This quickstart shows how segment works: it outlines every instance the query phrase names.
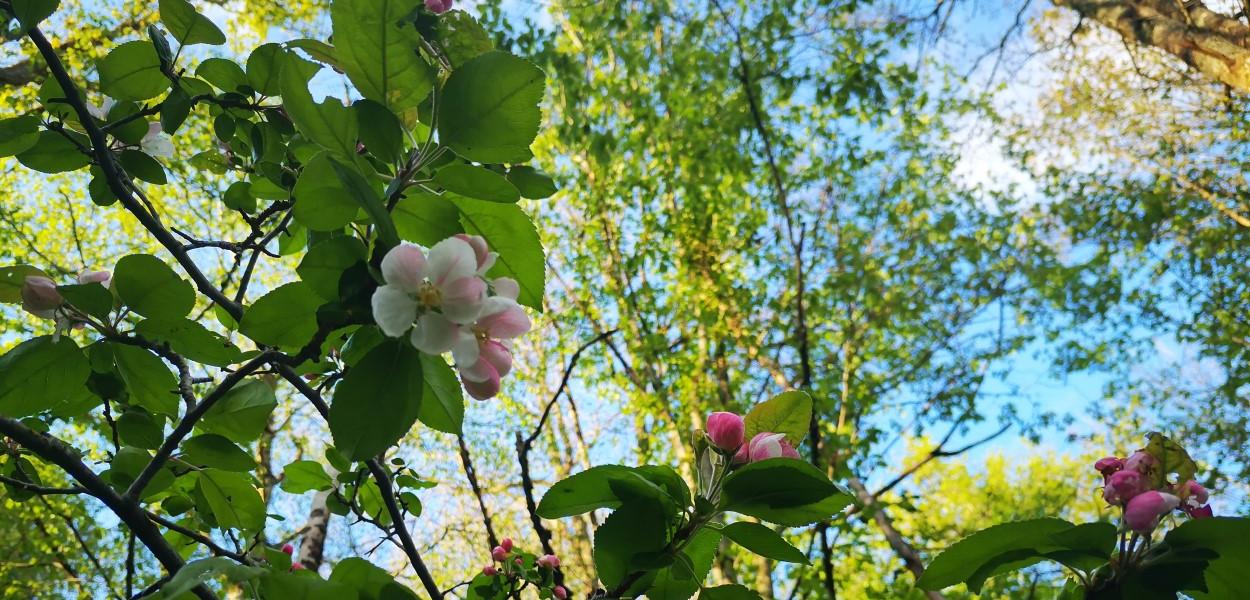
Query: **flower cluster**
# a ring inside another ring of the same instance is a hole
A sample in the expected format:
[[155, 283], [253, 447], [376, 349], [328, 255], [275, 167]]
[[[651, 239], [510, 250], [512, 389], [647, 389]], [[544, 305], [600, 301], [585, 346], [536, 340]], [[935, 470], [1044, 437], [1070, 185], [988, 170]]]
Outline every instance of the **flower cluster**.
[[1122, 507], [1124, 524], [1130, 529], [1139, 533], [1148, 533], [1156, 527], [1162, 517], [1178, 508], [1192, 518], [1203, 518], [1212, 516], [1212, 509], [1207, 503], [1210, 494], [1203, 486], [1191, 479], [1175, 484], [1168, 483], [1158, 458], [1142, 449], [1125, 458], [1106, 457], [1097, 461], [1093, 467], [1103, 476], [1103, 498], [1111, 505]]
[[745, 423], [743, 417], [731, 412], [715, 412], [708, 416], [706, 424], [706, 433], [713, 446], [728, 455], [733, 455], [733, 464], [743, 464], [777, 457], [800, 458], [798, 452], [786, 439], [784, 434], [769, 432], [761, 432], [752, 437], [748, 444], [745, 439]]
[[[486, 581], [475, 580], [472, 585], [480, 588], [479, 593], [485, 597], [512, 597], [526, 586], [532, 585], [540, 590], [540, 597], [566, 600], [569, 591], [561, 585], [555, 584], [555, 574], [560, 565], [559, 558], [551, 554], [536, 556], [517, 549], [511, 539], [505, 537], [498, 546], [492, 548], [491, 557], [495, 564], [484, 566], [480, 577]], [[549, 590], [549, 594], [543, 593]]]
[[476, 399], [487, 399], [499, 393], [502, 379], [512, 368], [511, 340], [529, 331], [532, 322], [516, 300], [520, 287], [514, 279], [504, 277], [488, 280], [483, 276], [495, 263], [497, 254], [490, 251], [484, 237], [459, 234], [439, 242], [427, 251], [418, 246], [405, 243], [391, 249], [382, 260], [381, 269], [385, 284], [377, 288], [372, 297], [373, 317], [386, 336], [398, 337], [408, 334], [414, 347], [429, 354], [451, 352], [465, 389]]

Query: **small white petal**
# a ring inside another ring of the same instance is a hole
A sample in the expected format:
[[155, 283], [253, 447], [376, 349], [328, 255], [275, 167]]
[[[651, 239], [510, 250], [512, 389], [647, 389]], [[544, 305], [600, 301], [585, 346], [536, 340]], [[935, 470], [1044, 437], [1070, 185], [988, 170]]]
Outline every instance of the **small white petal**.
[[423, 280], [426, 260], [423, 250], [418, 246], [404, 242], [388, 251], [381, 262], [381, 270], [383, 277], [387, 284], [396, 286], [409, 293], [417, 293]]
[[392, 337], [399, 337], [405, 333], [416, 319], [418, 306], [415, 300], [398, 288], [390, 285], [384, 285], [377, 288], [372, 297], [372, 304], [374, 320], [386, 335]]
[[515, 301], [519, 295], [519, 284], [515, 279], [507, 277], [501, 277], [493, 280], [492, 285], [496, 295]]

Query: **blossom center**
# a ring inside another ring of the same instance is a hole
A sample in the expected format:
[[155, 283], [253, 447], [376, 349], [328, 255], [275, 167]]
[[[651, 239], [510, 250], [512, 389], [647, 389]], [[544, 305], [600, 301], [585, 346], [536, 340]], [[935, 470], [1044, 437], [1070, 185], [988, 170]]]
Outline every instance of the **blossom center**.
[[423, 282], [417, 292], [417, 301], [425, 307], [433, 307], [438, 306], [442, 303], [441, 291], [435, 286], [428, 282]]

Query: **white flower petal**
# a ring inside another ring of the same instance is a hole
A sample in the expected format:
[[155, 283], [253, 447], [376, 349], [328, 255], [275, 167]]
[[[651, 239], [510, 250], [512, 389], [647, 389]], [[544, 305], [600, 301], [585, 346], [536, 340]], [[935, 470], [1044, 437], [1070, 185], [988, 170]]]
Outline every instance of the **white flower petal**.
[[456, 237], [451, 237], [441, 241], [431, 248], [428, 258], [426, 277], [436, 286], [440, 288], [449, 282], [476, 274], [477, 262], [475, 251], [469, 243]]
[[372, 304], [374, 320], [386, 335], [392, 337], [399, 337], [405, 333], [416, 319], [418, 306], [415, 300], [396, 286], [384, 285], [377, 288], [372, 297]]
[[426, 313], [419, 318], [411, 339], [412, 345], [419, 350], [428, 354], [437, 355], [444, 353], [452, 349], [461, 338], [466, 337], [473, 339], [472, 335], [462, 330], [460, 326], [449, 321], [441, 315], [436, 313]]
[[424, 277], [426, 258], [422, 249], [414, 244], [404, 243], [388, 251], [381, 262], [381, 270], [383, 277], [387, 284], [396, 286], [408, 293], [416, 293], [419, 289]]
[[493, 280], [492, 285], [496, 295], [515, 301], [519, 295], [519, 284], [515, 279], [508, 277], [500, 277]]

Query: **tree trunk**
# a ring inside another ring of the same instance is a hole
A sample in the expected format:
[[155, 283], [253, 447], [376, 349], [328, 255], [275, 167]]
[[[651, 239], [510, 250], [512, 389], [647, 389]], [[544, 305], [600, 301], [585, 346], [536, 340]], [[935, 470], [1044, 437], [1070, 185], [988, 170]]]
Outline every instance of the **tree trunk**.
[[[876, 504], [876, 501], [858, 477], [850, 477], [847, 482], [863, 505], [866, 512], [872, 512], [874, 520], [889, 544], [894, 551], [904, 563], [907, 569], [918, 579], [924, 571], [924, 564], [916, 550], [910, 545], [894, 527], [891, 520], [883, 508], [867, 511]], [[932, 600], [943, 600], [944, 596], [940, 593], [935, 591], [929, 591], [925, 594]]]

